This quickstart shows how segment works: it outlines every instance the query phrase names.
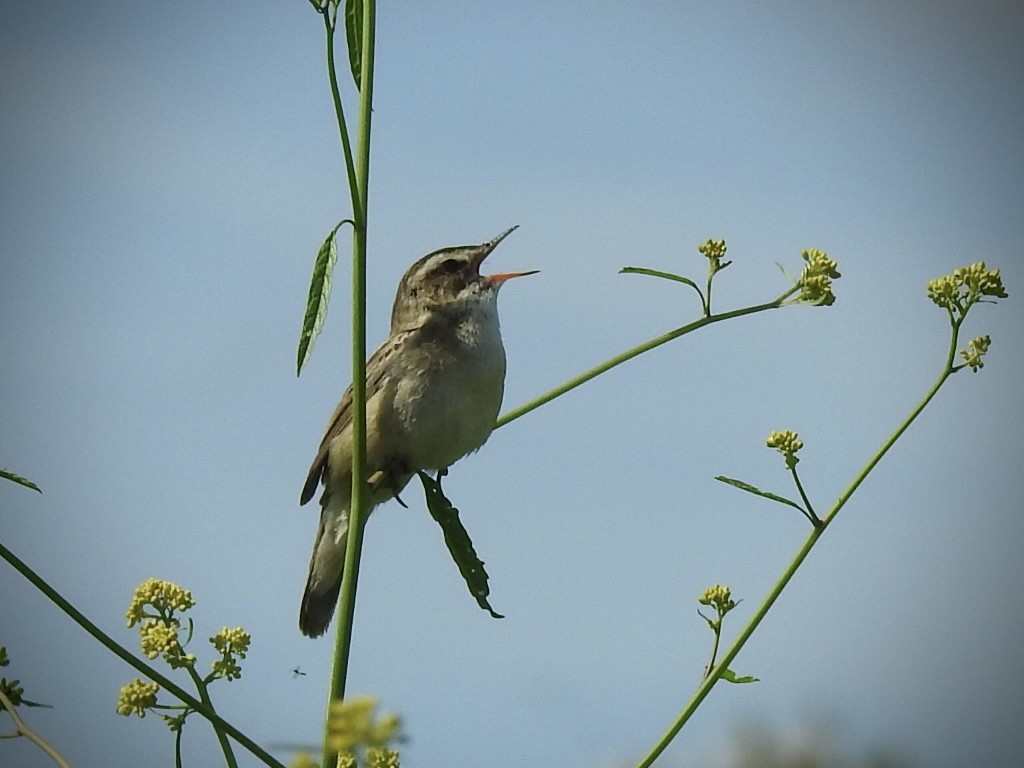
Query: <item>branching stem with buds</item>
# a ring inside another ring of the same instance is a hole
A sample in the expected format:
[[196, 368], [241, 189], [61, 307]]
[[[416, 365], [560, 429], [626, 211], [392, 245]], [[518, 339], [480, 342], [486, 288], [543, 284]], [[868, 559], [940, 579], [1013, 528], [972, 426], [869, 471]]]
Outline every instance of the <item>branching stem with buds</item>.
[[[768, 594], [722, 657], [707, 674], [674, 722], [640, 763], [637, 768], [649, 768], [677, 735], [728, 668], [786, 587], [826, 529], [875, 467], [929, 404], [951, 375], [969, 366], [975, 371], [982, 367], [981, 356], [988, 350], [988, 336], [972, 340], [969, 350], [959, 352], [966, 362], [955, 366], [960, 329], [969, 309], [976, 303], [993, 303], [994, 299], [1007, 297], [998, 270], [987, 270], [982, 262], [929, 282], [929, 295], [935, 303], [947, 310], [951, 325], [951, 337], [944, 366], [939, 376], [920, 401], [841, 493], [825, 516], [813, 529]], [[787, 458], [787, 464], [795, 476], [795, 463]], [[810, 505], [797, 481], [808, 510], [813, 514]]]

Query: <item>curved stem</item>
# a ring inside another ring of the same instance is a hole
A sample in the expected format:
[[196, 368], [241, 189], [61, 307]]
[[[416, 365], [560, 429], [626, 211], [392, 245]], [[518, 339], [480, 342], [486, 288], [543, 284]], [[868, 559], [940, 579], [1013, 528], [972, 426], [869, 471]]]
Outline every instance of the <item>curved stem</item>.
[[157, 683], [165, 690], [221, 729], [239, 744], [266, 764], [275, 768], [286, 768], [282, 764], [241, 731], [167, 677], [133, 655], [100, 629], [13, 553], [0, 542], [0, 557], [6, 561], [98, 642], [150, 680]]
[[822, 522], [815, 512], [805, 492], [794, 465], [790, 470], [794, 480], [795, 484], [803, 502], [804, 502], [805, 508], [801, 510], [813, 525], [818, 526], [822, 525]]
[[720, 661], [702, 682], [675, 721], [643, 760], [638, 764], [638, 768], [649, 768], [668, 746], [696, 710], [743, 647], [773, 605], [828, 526], [868, 475], [931, 401], [948, 378], [952, 374], [959, 328], [958, 322], [953, 328], [952, 337], [945, 366], [941, 374], [922, 399], [854, 478], [838, 498], [819, 526], [814, 528], [772, 589], [739, 634]]
[[0, 688], [0, 708], [6, 711], [14, 723], [17, 733], [25, 737], [51, 758], [55, 763], [63, 768], [70, 768], [70, 764], [57, 750], [44, 739], [33, 731], [22, 719], [18, 713], [14, 704]]
[[339, 130], [349, 185], [353, 214], [353, 218], [358, 222], [363, 220], [363, 211], [362, 206], [364, 202], [357, 193], [358, 188], [356, 170], [349, 136], [338, 84], [335, 60], [334, 32], [337, 21], [330, 18], [329, 8], [324, 10], [323, 15], [327, 37], [326, 45], [327, 49], [327, 63], [331, 94]]
[[507, 424], [584, 384], [602, 374], [642, 354], [707, 325], [729, 319], [780, 307], [791, 296], [800, 290], [799, 286], [795, 286], [771, 302], [713, 315], [709, 315], [643, 343], [612, 358], [500, 417], [496, 423], [495, 429]]
[[718, 628], [714, 630], [714, 640], [709, 662], [705, 670], [705, 678], [710, 675], [715, 666], [718, 651], [720, 646], [721, 630], [721, 616], [719, 616], [719, 623]]

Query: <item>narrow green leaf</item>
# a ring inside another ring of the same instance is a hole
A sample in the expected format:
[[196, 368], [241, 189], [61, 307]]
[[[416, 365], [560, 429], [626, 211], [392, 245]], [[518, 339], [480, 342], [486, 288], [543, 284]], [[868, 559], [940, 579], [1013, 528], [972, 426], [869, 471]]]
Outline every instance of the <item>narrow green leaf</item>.
[[444, 495], [439, 479], [435, 480], [421, 470], [418, 474], [423, 485], [428, 508], [432, 517], [441, 527], [445, 542], [471, 593], [481, 608], [487, 611], [495, 619], [505, 618], [493, 610], [487, 599], [489, 593], [488, 576], [484, 568], [484, 563], [478, 557], [468, 534], [459, 518], [459, 512]]
[[782, 272], [784, 276], [794, 283], [794, 284], [799, 282], [799, 279], [792, 276], [788, 272], [783, 265], [779, 262], [775, 262], [776, 267]]
[[703, 612], [698, 609], [697, 612], [700, 617], [705, 620], [709, 627], [713, 631], [717, 634], [720, 628], [717, 620], [713, 620], [706, 616]]
[[357, 91], [361, 89], [362, 32], [363, 22], [363, 11], [362, 0], [346, 0], [345, 22], [350, 67]]
[[314, 265], [297, 353], [297, 375], [301, 375], [301, 370], [312, 350], [313, 345], [323, 326], [327, 312], [331, 289], [333, 272], [337, 259], [336, 233], [345, 222], [352, 224], [351, 220], [346, 219], [339, 223], [329, 234], [319, 249]]
[[759, 682], [758, 678], [751, 676], [737, 676], [732, 670], [727, 668], [722, 673], [720, 677], [724, 680], [731, 683], [740, 684]]
[[803, 507], [796, 502], [792, 500], [767, 491], [762, 490], [739, 480], [722, 476], [716, 476], [714, 479], [748, 492], [771, 500], [791, 506], [803, 512]]
[[53, 705], [45, 704], [27, 700], [22, 698], [21, 704], [27, 707], [40, 708], [44, 708], [53, 709]]
[[699, 286], [692, 280], [686, 277], [674, 274], [651, 269], [635, 267], [624, 267], [620, 270], [620, 274], [640, 274], [662, 278], [679, 282], [686, 284], [696, 289], [700, 292]]
[[41, 490], [38, 485], [24, 477], [18, 475], [5, 469], [0, 469], [0, 477], [8, 480], [41, 493]]

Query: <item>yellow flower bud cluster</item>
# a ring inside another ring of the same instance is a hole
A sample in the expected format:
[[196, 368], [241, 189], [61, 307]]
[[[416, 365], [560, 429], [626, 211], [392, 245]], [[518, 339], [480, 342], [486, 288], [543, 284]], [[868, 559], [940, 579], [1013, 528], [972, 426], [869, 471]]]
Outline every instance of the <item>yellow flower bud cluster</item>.
[[731, 591], [729, 587], [716, 584], [707, 588], [698, 599], [699, 604], [715, 607], [719, 614], [723, 615], [737, 605], [731, 598]]
[[991, 338], [987, 335], [980, 337], [976, 337], [969, 342], [969, 348], [966, 350], [961, 350], [960, 355], [965, 359], [965, 365], [971, 367], [972, 371], [976, 372], [985, 365], [982, 358], [987, 352], [991, 344]]
[[217, 634], [210, 638], [210, 641], [219, 652], [226, 653], [233, 653], [243, 658], [248, 650], [251, 643], [251, 635], [241, 627], [231, 628], [224, 627]]
[[176, 655], [182, 651], [178, 636], [179, 626], [176, 621], [164, 622], [154, 619], [150, 619], [145, 621], [139, 629], [142, 653], [148, 658], [154, 659], [160, 654]]
[[799, 461], [796, 454], [804, 445], [796, 432], [790, 430], [772, 431], [766, 440], [767, 447], [778, 449], [783, 454], [787, 468], [793, 470]]
[[836, 261], [828, 257], [827, 253], [818, 249], [805, 249], [800, 253], [806, 263], [801, 274], [799, 283], [801, 290], [799, 300], [810, 304], [827, 306], [835, 303], [835, 296], [832, 290], [832, 280], [840, 278]]
[[367, 751], [367, 763], [370, 768], [400, 768], [399, 758], [399, 754], [392, 750], [385, 748], [369, 748]]
[[386, 715], [378, 719], [374, 716], [377, 703], [374, 697], [360, 696], [338, 702], [332, 702], [330, 706], [327, 727], [328, 734], [327, 739], [328, 746], [334, 751], [354, 753], [359, 747], [383, 747], [392, 739], [396, 737], [400, 724], [399, 718], [394, 715]]
[[117, 713], [124, 716], [129, 716], [133, 713], [145, 718], [146, 710], [156, 704], [156, 697], [160, 687], [155, 683], [149, 683], [137, 678], [121, 688], [116, 709]]
[[[150, 578], [138, 586], [134, 592], [130, 605], [126, 612], [127, 626], [131, 627], [148, 617], [167, 617], [174, 612], [185, 612], [195, 605], [191, 592], [171, 582], [157, 579]], [[144, 610], [149, 606], [156, 610], [156, 614], [148, 613]]]
[[251, 635], [241, 627], [231, 628], [224, 627], [209, 640], [222, 657], [212, 662], [212, 668], [215, 675], [230, 681], [241, 677], [241, 668], [236, 659], [245, 658], [251, 641]]
[[987, 297], [991, 299], [1004, 298], [1008, 296], [1003, 286], [1000, 271], [996, 269], [988, 269], [985, 262], [978, 262], [957, 269], [952, 273], [929, 281], [927, 285], [928, 296], [934, 303], [950, 312], [962, 316], [975, 303]]
[[726, 255], [727, 248], [725, 239], [717, 240], [708, 239], [706, 242], [698, 246], [698, 251], [703, 255], [709, 259], [709, 270], [712, 275], [728, 266], [731, 262], [722, 263], [722, 258]]

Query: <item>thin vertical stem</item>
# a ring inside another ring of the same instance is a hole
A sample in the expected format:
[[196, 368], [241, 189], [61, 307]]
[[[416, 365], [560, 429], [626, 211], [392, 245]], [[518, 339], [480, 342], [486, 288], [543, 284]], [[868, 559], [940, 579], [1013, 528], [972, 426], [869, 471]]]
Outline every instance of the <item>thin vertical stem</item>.
[[[353, 196], [354, 229], [352, 267], [352, 410], [353, 438], [352, 493], [349, 514], [347, 544], [339, 603], [336, 639], [328, 708], [328, 715], [331, 702], [344, 698], [346, 686], [351, 645], [357, 584], [366, 511], [366, 315], [365, 311], [368, 195], [375, 25], [375, 0], [364, 0], [361, 37], [362, 45], [359, 120], [357, 128], [355, 170], [356, 189]], [[337, 755], [327, 742], [327, 733], [325, 728], [322, 765], [326, 768], [336, 765]], [[336, 77], [331, 75], [332, 89], [337, 99]], [[329, 63], [333, 71], [333, 56]]]
[[349, 185], [354, 221], [359, 222], [363, 217], [362, 201], [359, 196], [357, 178], [351, 145], [338, 85], [335, 57], [334, 35], [337, 17], [332, 18], [328, 7], [323, 13], [327, 37], [326, 41], [328, 72], [333, 103], [335, 110]]

